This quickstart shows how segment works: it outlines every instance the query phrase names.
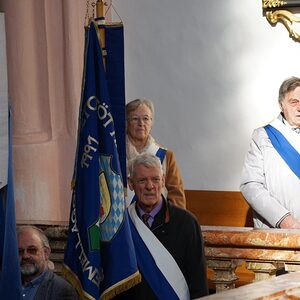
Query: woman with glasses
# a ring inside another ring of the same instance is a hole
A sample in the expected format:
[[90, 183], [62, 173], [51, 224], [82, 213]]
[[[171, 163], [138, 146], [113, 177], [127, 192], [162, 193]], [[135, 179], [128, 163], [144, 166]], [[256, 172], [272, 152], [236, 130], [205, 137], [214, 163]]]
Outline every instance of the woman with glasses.
[[[148, 153], [153, 154], [160, 158], [165, 176], [165, 187], [163, 193], [163, 195], [176, 205], [183, 208], [186, 208], [186, 201], [184, 191], [183, 182], [175, 157], [174, 152], [163, 147], [156, 142], [150, 133], [153, 125], [154, 111], [154, 105], [150, 100], [144, 99], [137, 99], [127, 103], [126, 108], [127, 134], [126, 143], [126, 151], [127, 163], [141, 153]], [[130, 204], [133, 196], [128, 189], [127, 204]]]

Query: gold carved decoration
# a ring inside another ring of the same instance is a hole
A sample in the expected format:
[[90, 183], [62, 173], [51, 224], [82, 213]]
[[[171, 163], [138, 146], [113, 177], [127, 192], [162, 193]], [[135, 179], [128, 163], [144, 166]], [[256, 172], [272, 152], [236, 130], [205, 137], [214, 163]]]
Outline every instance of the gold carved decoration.
[[[275, 26], [279, 22], [283, 24], [289, 32], [289, 36], [296, 41], [300, 43], [300, 26], [296, 27], [296, 23], [300, 23], [300, 17], [297, 16], [297, 13], [300, 13], [300, 0], [287, 0], [283, 1], [275, 0], [262, 0], [262, 4], [263, 10], [264, 15], [272, 26]], [[282, 9], [276, 9], [280, 7]]]
[[285, 1], [273, 0], [263, 0], [263, 8], [273, 8], [280, 7], [286, 4], [286, 2]]
[[279, 10], [272, 12], [273, 11], [266, 12], [266, 17], [269, 22], [273, 25], [275, 25], [279, 22], [281, 22], [287, 29], [291, 38], [292, 38], [296, 41], [300, 42], [300, 35], [293, 26], [295, 22], [300, 23], [300, 18], [295, 16], [294, 14], [288, 11], [284, 10]]

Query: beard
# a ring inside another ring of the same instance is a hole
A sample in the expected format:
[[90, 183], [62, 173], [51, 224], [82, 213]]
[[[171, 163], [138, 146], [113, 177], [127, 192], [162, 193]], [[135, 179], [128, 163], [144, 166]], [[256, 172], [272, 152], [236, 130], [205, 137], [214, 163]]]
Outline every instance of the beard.
[[38, 274], [40, 270], [36, 262], [26, 260], [28, 261], [22, 261], [20, 267], [20, 269], [22, 277], [31, 276]]

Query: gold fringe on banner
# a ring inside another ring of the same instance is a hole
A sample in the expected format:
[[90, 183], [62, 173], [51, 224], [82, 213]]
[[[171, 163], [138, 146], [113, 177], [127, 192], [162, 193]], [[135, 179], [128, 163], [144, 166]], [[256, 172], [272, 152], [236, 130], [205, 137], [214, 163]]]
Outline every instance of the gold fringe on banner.
[[[138, 270], [137, 272], [133, 274], [127, 278], [110, 287], [110, 288], [104, 291], [100, 298], [102, 300], [109, 300], [116, 296], [117, 295], [128, 290], [134, 286], [141, 282], [141, 275]], [[88, 294], [84, 291], [80, 282], [77, 276], [65, 265], [63, 265], [62, 270], [62, 274], [65, 279], [72, 284], [72, 286], [76, 289], [81, 300], [99, 300], [94, 298]]]
[[62, 274], [65, 279], [72, 284], [72, 285], [76, 290], [79, 296], [79, 299], [82, 300], [98, 300], [86, 293], [83, 289], [81, 283], [79, 279], [69, 268], [69, 267], [64, 264], [63, 265], [62, 270]]
[[134, 286], [141, 282], [141, 275], [138, 270], [137, 272], [133, 274], [129, 277], [119, 282], [105, 291], [104, 292], [100, 298], [102, 300], [107, 300], [111, 299], [117, 295], [123, 292], [128, 290]]

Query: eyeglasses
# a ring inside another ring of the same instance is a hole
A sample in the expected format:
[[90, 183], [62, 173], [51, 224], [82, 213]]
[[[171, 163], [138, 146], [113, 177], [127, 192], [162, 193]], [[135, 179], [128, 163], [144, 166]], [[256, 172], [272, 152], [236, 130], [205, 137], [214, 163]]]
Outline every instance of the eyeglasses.
[[25, 251], [29, 254], [32, 255], [36, 255], [39, 250], [37, 247], [31, 246], [26, 249], [22, 248], [18, 248], [18, 251], [19, 255], [24, 255]]
[[143, 121], [143, 123], [147, 124], [151, 122], [152, 120], [153, 119], [149, 116], [145, 115], [146, 116], [133, 116], [128, 118], [127, 120], [128, 120], [133, 123], [137, 123], [136, 124], [142, 121]]

